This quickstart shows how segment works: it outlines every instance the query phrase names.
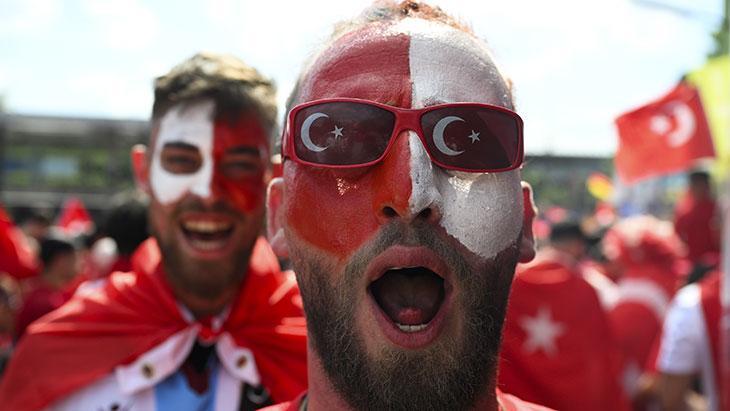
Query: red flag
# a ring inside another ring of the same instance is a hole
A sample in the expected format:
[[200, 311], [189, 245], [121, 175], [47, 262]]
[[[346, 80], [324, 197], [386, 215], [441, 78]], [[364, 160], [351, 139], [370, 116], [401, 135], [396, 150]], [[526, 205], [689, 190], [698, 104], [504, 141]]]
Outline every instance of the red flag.
[[94, 224], [82, 201], [77, 198], [70, 198], [65, 204], [58, 219], [57, 224], [61, 229], [69, 235], [76, 235], [84, 233], [88, 233], [92, 231]]
[[711, 157], [715, 155], [711, 136], [698, 91], [690, 85], [681, 81], [676, 88], [660, 99], [620, 116], [615, 120], [619, 135], [619, 145], [615, 158], [615, 168], [620, 178], [628, 184], [644, 178], [684, 170], [692, 166], [693, 161], [700, 158]]
[[23, 278], [30, 277], [36, 274], [38, 270], [38, 263], [34, 252], [23, 233], [13, 222], [2, 207], [0, 205], [0, 272], [5, 272], [16, 278]]
[[502, 348], [499, 365], [498, 382], [500, 389], [526, 400], [564, 411], [581, 410], [612, 411], [628, 409], [619, 384], [619, 355], [614, 347], [609, 322], [596, 293], [566, 257], [553, 250], [542, 250], [533, 262], [519, 266], [513, 285], [504, 327]]

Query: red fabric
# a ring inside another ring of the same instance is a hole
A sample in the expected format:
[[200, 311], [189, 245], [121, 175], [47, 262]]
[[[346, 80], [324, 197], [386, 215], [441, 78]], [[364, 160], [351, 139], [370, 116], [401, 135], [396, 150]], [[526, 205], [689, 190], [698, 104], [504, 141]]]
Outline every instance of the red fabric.
[[81, 200], [77, 198], [70, 198], [65, 204], [58, 218], [56, 225], [70, 235], [76, 235], [89, 232], [93, 229], [94, 224], [92, 219]]
[[24, 334], [27, 327], [34, 321], [40, 318], [46, 314], [58, 308], [71, 298], [72, 293], [67, 290], [54, 288], [40, 281], [26, 296], [16, 318], [16, 334], [18, 338]]
[[[110, 373], [116, 365], [127, 364], [188, 326], [183, 319], [162, 271], [159, 252], [152, 239], [140, 248], [145, 261], [136, 260], [136, 268], [154, 268], [150, 270], [112, 274], [104, 287], [95, 293], [77, 295], [65, 305], [32, 325], [18, 347], [0, 385], [0, 404], [9, 409], [20, 411], [38, 410]], [[275, 256], [264, 239], [260, 239], [254, 247], [249, 268], [240, 292], [222, 328], [231, 334], [238, 345], [252, 350], [264, 385], [270, 392], [274, 401], [287, 401], [306, 388], [306, 329], [299, 294], [292, 273], [281, 273]]]
[[720, 250], [720, 225], [716, 202], [713, 198], [697, 199], [688, 193], [678, 203], [675, 211], [674, 226], [677, 233], [687, 246], [689, 260], [695, 263], [702, 262], [707, 257], [716, 260]]
[[[607, 317], [594, 290], [566, 260], [561, 261], [560, 255], [541, 252], [533, 263], [520, 267], [513, 284], [504, 330], [498, 382], [501, 388], [522, 398], [560, 410], [608, 410], [612, 411], [626, 409], [627, 405], [618, 382], [618, 353], [614, 346]], [[535, 346], [533, 337], [538, 335], [533, 328], [537, 318], [553, 330], [550, 344]]]
[[[720, 271], [715, 271], [707, 278], [700, 283], [701, 297], [701, 301], [705, 322], [705, 326], [707, 330], [710, 343], [714, 367], [715, 385], [718, 390], [718, 400], [724, 400], [723, 394], [720, 387], [723, 387], [721, 364], [720, 339], [721, 339], [720, 330], [721, 304], [720, 301]], [[730, 404], [723, 404], [726, 406], [721, 410], [730, 411]]]
[[683, 170], [691, 167], [694, 160], [706, 157], [714, 157], [714, 149], [711, 136], [698, 91], [689, 84], [682, 82], [665, 96], [640, 108], [622, 115], [615, 120], [619, 135], [619, 144], [615, 159], [615, 168], [620, 178], [628, 184], [644, 178], [661, 175]]
[[[499, 390], [496, 390], [496, 395], [500, 406], [499, 411], [549, 411], [552, 409], [524, 401], [512, 395], [503, 393]], [[260, 411], [298, 411], [304, 398], [307, 393], [303, 393], [299, 397], [292, 401], [278, 404], [264, 408]]]
[[15, 225], [4, 209], [0, 205], [0, 272], [6, 272], [12, 277], [20, 279], [35, 276], [38, 272], [38, 263], [36, 257], [33, 252], [24, 235]]

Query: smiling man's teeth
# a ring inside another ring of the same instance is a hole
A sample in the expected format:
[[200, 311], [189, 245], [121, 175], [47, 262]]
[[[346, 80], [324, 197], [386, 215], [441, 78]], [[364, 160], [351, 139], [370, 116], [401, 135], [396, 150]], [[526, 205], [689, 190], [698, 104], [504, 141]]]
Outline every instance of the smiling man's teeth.
[[408, 325], [397, 323], [396, 324], [401, 331], [409, 333], [417, 332], [422, 330], [426, 328], [428, 324]]
[[209, 221], [191, 220], [183, 223], [183, 227], [187, 230], [192, 231], [203, 233], [213, 233], [223, 231], [230, 229], [232, 225], [231, 223], [217, 222]]

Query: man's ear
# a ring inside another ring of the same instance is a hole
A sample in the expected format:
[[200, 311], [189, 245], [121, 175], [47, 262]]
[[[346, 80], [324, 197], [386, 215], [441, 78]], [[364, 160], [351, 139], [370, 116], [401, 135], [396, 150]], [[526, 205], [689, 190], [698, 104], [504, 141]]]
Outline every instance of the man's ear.
[[137, 144], [131, 148], [131, 162], [136, 184], [139, 189], [148, 195], [150, 194], [149, 171], [149, 163], [145, 146], [141, 144]]
[[268, 187], [267, 194], [267, 236], [274, 252], [280, 258], [289, 259], [289, 252], [284, 233], [283, 226], [283, 208], [282, 206], [284, 198], [284, 183], [283, 178], [278, 177], [271, 180]]
[[536, 252], [532, 226], [533, 226], [533, 221], [538, 211], [534, 203], [532, 189], [528, 182], [522, 182], [522, 190], [524, 207], [523, 226], [523, 230], [520, 245], [520, 249], [519, 262], [526, 263], [532, 260], [535, 256]]

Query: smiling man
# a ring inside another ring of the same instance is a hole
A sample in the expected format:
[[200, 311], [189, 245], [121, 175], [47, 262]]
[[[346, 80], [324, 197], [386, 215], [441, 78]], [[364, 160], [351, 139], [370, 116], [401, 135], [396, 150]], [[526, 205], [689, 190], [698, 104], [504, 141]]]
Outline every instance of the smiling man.
[[30, 327], [0, 386], [0, 405], [13, 410], [36, 410], [47, 407], [52, 410], [246, 410], [293, 398], [306, 387], [306, 338], [299, 294], [292, 272], [281, 272], [274, 254], [260, 234], [264, 216], [265, 193], [270, 171], [268, 141], [275, 128], [276, 111], [273, 85], [252, 68], [230, 56], [198, 54], [156, 80], [150, 147], [134, 147], [132, 159], [139, 186], [150, 195], [149, 220], [153, 238], [142, 245], [133, 259], [133, 272], [113, 274], [101, 290], [78, 294], [72, 301]]
[[303, 297], [309, 335], [309, 389], [306, 395], [276, 410], [395, 410], [542, 409], [496, 391], [496, 364], [506, 304], [516, 263], [535, 256], [530, 226], [534, 212], [529, 187], [521, 185], [519, 168], [523, 157], [522, 120], [514, 111], [509, 85], [492, 60], [485, 44], [439, 9], [408, 1], [398, 4], [380, 1], [353, 21], [338, 26], [336, 34], [305, 68], [293, 93], [282, 143], [284, 162], [283, 178], [269, 186], [270, 232], [276, 250], [291, 257]]

